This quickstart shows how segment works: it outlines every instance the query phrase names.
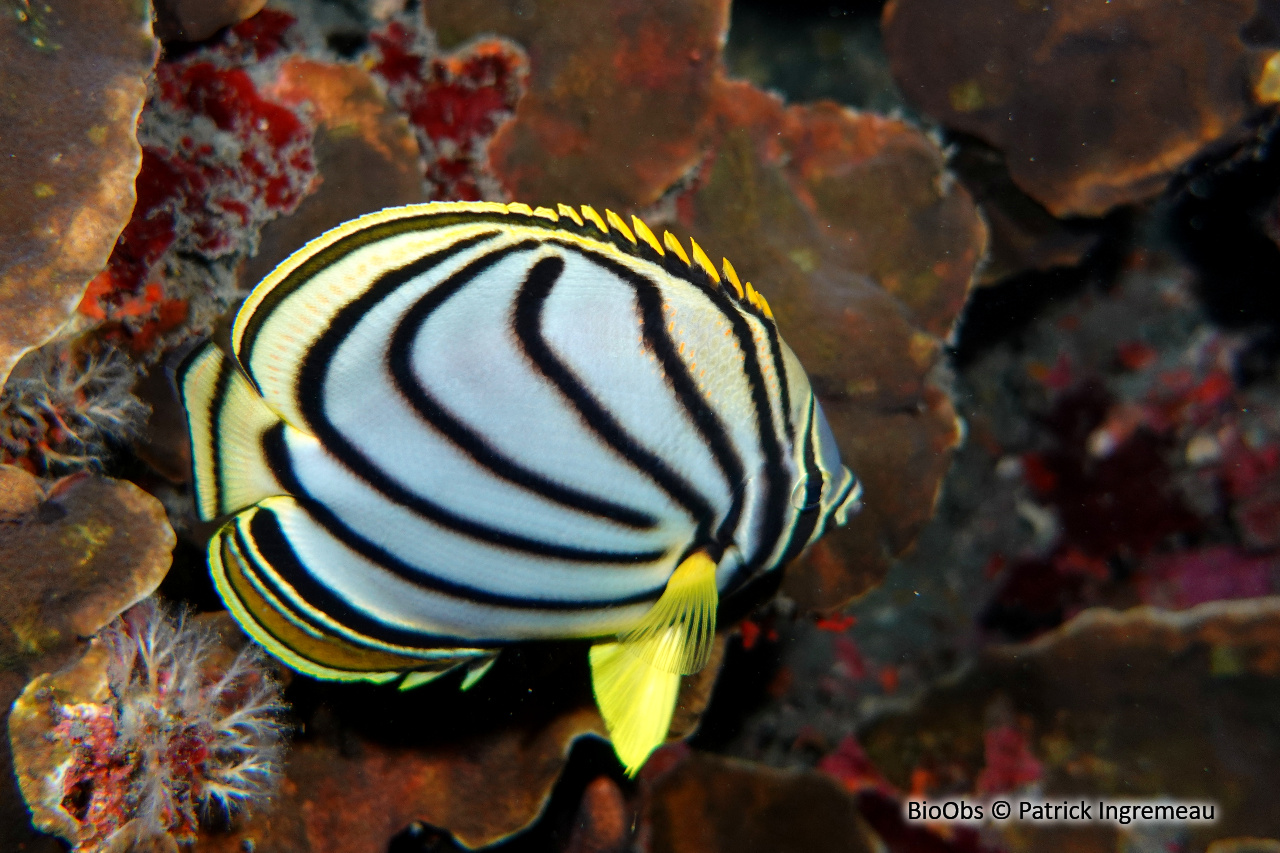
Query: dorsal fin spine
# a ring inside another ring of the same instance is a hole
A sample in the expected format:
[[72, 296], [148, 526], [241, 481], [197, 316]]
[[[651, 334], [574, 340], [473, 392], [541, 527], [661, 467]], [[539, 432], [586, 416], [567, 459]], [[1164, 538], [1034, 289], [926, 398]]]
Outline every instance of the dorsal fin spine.
[[580, 227], [584, 225], [583, 220], [576, 210], [567, 205], [561, 203], [557, 205], [557, 209], [560, 215], [568, 218]]
[[583, 218], [589, 221], [597, 227], [601, 232], [607, 236], [609, 229], [604, 221], [592, 206], [584, 204], [580, 207]]
[[511, 213], [517, 213], [529, 216], [533, 216], [533, 211], [528, 204], [517, 202], [513, 202], [506, 205], [506, 210]]
[[725, 278], [733, 288], [739, 299], [743, 298], [744, 294], [742, 284], [734, 268], [727, 258], [723, 258], [723, 270]]
[[636, 235], [655, 251], [660, 258], [666, 254], [653, 233], [645, 223], [636, 216], [632, 214], [632, 224]]
[[638, 245], [636, 238], [620, 217], [613, 210], [606, 210], [606, 217], [610, 226], [628, 240], [634, 246]]
[[693, 239], [693, 238], [689, 238], [692, 249], [692, 256], [695, 263], [710, 277], [712, 281], [718, 284], [720, 280], [719, 274], [701, 246]]
[[687, 254], [676, 238], [668, 231], [664, 232], [663, 244], [677, 257], [687, 266], [692, 267], [692, 263]]

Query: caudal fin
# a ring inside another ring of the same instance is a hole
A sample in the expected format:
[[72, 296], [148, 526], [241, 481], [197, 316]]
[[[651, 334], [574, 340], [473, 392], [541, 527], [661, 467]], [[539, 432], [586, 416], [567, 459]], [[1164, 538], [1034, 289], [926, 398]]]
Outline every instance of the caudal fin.
[[196, 505], [202, 519], [211, 520], [243, 509], [265, 498], [283, 493], [263, 454], [262, 439], [265, 432], [280, 423], [280, 418], [269, 408], [230, 358], [212, 341], [192, 353], [178, 368], [176, 377], [178, 387], [187, 416], [191, 441]]
[[663, 594], [638, 626], [619, 637], [619, 642], [596, 645], [589, 652], [595, 696], [617, 754], [631, 776], [636, 774], [650, 755], [666, 738], [674, 710], [681, 675], [698, 672], [706, 665], [713, 647], [718, 596], [715, 564], [706, 553], [698, 552], [683, 561], [672, 575]]

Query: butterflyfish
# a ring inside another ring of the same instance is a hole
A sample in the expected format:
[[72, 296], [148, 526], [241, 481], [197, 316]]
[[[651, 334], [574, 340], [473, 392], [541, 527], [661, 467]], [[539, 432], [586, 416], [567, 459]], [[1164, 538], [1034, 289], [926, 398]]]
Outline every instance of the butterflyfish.
[[507, 645], [544, 640], [587, 639], [594, 694], [616, 752], [633, 775], [667, 735], [681, 677], [703, 669], [713, 646], [719, 604], [753, 580], [778, 569], [859, 505], [860, 484], [840, 460], [835, 440], [798, 359], [780, 338], [768, 301], [726, 261], [718, 271], [702, 248], [608, 211], [489, 203], [435, 203], [386, 209], [339, 225], [292, 254], [251, 291], [222, 340], [205, 343], [185, 358], [176, 375], [192, 439], [195, 502], [203, 520], [225, 519], [207, 549], [212, 578], [229, 611], [253, 638], [287, 665], [315, 678], [419, 685], [460, 666], [469, 688]]

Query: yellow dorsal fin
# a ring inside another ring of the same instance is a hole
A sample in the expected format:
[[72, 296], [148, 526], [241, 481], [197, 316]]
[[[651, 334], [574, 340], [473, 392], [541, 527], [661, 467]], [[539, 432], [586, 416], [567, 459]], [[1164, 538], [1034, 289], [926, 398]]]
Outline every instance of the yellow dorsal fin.
[[619, 636], [620, 642], [638, 657], [662, 671], [681, 674], [691, 674], [700, 671], [707, 663], [713, 646], [718, 598], [715, 562], [704, 552], [699, 551], [684, 560], [671, 576], [662, 595], [638, 626]]
[[608, 222], [613, 228], [624, 236], [633, 245], [637, 244], [636, 238], [620, 217], [613, 210], [606, 210], [606, 217]]
[[648, 245], [660, 256], [665, 255], [664, 251], [653, 233], [645, 223], [636, 216], [632, 214], [632, 224], [636, 235]]
[[746, 298], [751, 305], [758, 307], [760, 306], [759, 298], [758, 294], [749, 281], [744, 286]]
[[552, 222], [558, 222], [558, 216], [556, 212], [544, 206], [539, 206], [532, 211], [532, 215], [546, 219]]
[[525, 203], [513, 202], [506, 205], [507, 212], [516, 213], [533, 216], [533, 210]]
[[720, 283], [720, 277], [714, 266], [700, 245], [690, 237], [693, 261], [716, 283]]
[[634, 655], [621, 643], [606, 643], [591, 647], [589, 654], [594, 694], [616, 753], [631, 777], [636, 775], [654, 749], [663, 743], [668, 733], [678, 693], [680, 675], [659, 670]]
[[581, 212], [584, 219], [591, 222], [603, 233], [607, 235], [608, 231], [608, 227], [592, 206], [583, 204], [581, 207]]
[[723, 261], [723, 270], [725, 278], [733, 288], [739, 299], [744, 298], [744, 291], [741, 283], [735, 270], [726, 257]]
[[757, 291], [756, 294], [758, 301], [758, 305], [765, 315], [770, 319], [774, 319], [770, 306], [764, 296]]
[[688, 256], [679, 242], [669, 231], [665, 231], [663, 241], [664, 246], [671, 251], [682, 261], [688, 266], [693, 266]]
[[580, 227], [584, 224], [583, 220], [580, 216], [577, 211], [567, 205], [561, 203], [556, 206], [559, 214], [568, 218]]

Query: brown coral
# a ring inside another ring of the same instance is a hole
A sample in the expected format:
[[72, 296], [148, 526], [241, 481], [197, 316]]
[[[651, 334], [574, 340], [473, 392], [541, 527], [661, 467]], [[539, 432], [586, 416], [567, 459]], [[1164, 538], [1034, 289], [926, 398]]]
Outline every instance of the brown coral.
[[131, 212], [141, 152], [134, 132], [145, 94], [145, 79], [156, 59], [157, 44], [151, 35], [146, 5], [126, 0], [88, 0], [84, 2], [11, 4], [12, 19], [0, 31], [0, 55], [6, 56], [0, 80], [5, 96], [0, 108], [4, 170], [0, 172], [0, 198], [6, 214], [0, 224], [0, 315], [23, 320], [0, 324], [0, 384], [24, 351], [47, 340], [69, 319], [89, 280], [101, 270]]
[[[153, 592], [167, 571], [175, 538], [159, 502], [131, 484], [82, 474], [46, 486], [18, 467], [0, 466], [0, 587], [5, 593], [0, 598], [0, 717], [8, 718], [9, 706], [33, 674], [53, 670], [77, 650], [79, 639], [96, 633], [124, 609]], [[14, 784], [8, 749], [0, 751], [0, 849], [19, 849], [31, 840], [27, 810]]]
[[987, 0], [957, 4], [941, 0], [894, 0], [884, 10], [883, 27], [893, 72], [908, 99], [944, 125], [979, 137], [1005, 152], [1013, 180], [1057, 216], [1097, 216], [1115, 206], [1147, 199], [1159, 193], [1178, 169], [1210, 145], [1243, 132], [1242, 122], [1255, 107], [1249, 95], [1263, 58], [1244, 42], [1242, 32], [1255, 13], [1254, 0], [1188, 4], [1175, 0], [1117, 0], [1105, 3], [1074, 0], [1049, 4]]

